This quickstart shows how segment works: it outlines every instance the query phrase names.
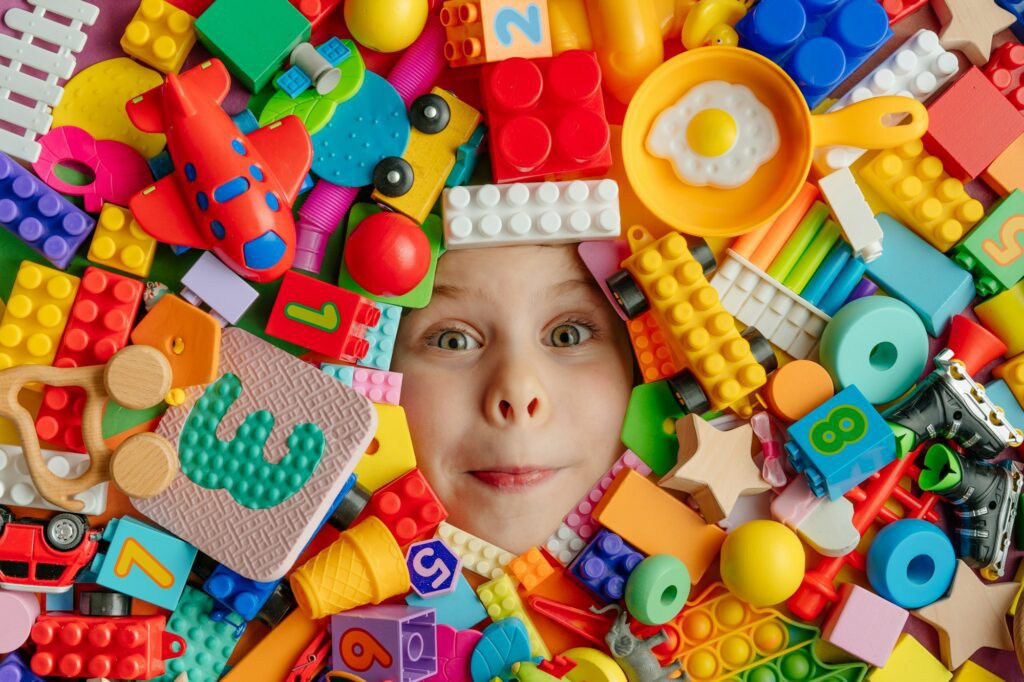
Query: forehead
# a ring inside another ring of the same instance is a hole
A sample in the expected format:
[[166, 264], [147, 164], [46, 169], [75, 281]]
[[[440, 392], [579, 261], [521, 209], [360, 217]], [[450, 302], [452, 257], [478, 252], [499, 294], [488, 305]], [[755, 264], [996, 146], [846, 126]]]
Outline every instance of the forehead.
[[515, 246], [449, 251], [439, 259], [435, 285], [445, 287], [507, 290], [509, 284], [530, 290], [545, 289], [569, 280], [591, 279], [578, 256], [574, 245], [553, 246]]

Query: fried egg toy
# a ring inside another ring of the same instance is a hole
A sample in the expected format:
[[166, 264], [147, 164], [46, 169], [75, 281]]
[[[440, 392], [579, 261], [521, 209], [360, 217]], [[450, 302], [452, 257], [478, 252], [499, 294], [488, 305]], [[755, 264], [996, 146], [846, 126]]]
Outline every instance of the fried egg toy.
[[655, 120], [646, 141], [646, 148], [651, 155], [670, 160], [679, 179], [692, 186], [711, 186], [728, 189], [737, 187], [748, 181], [760, 167], [774, 157], [779, 148], [780, 137], [774, 116], [766, 106], [762, 104], [748, 87], [723, 81], [708, 81], [695, 86], [673, 105], [662, 111]]

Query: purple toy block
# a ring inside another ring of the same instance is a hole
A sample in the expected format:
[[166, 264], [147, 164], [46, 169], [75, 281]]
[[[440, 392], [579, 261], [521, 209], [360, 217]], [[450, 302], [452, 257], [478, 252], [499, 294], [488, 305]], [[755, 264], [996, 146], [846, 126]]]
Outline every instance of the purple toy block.
[[410, 546], [406, 555], [406, 563], [410, 576], [412, 589], [421, 597], [428, 598], [454, 592], [458, 584], [458, 578], [461, 573], [461, 561], [441, 539], [434, 539], [415, 543]]
[[618, 535], [606, 529], [602, 529], [570, 566], [570, 573], [604, 602], [614, 602], [623, 598], [625, 586], [630, 573], [646, 556], [627, 543]]
[[331, 616], [332, 670], [346, 672], [357, 676], [365, 682], [415, 682], [434, 675], [437, 671], [437, 649], [435, 615], [434, 609], [391, 604], [358, 608]]
[[823, 626], [822, 638], [852, 655], [877, 667], [885, 667], [909, 616], [908, 611], [863, 588], [851, 583], [845, 583], [840, 590], [840, 600], [832, 610]]
[[258, 292], [211, 253], [205, 251], [181, 279], [183, 287], [181, 296], [197, 307], [204, 302], [210, 309], [211, 315], [223, 325], [236, 324], [239, 319], [258, 297]]
[[0, 664], [0, 682], [44, 682], [43, 678], [39, 677], [32, 673], [29, 667], [17, 653], [9, 653]]
[[75, 253], [95, 227], [95, 220], [82, 211], [6, 155], [0, 152], [0, 224], [56, 266], [63, 269], [67, 267]]

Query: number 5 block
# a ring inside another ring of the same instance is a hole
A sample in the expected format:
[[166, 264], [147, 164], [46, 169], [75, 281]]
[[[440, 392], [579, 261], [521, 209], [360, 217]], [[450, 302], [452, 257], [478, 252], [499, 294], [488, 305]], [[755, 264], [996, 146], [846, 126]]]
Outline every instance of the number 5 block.
[[437, 674], [437, 652], [435, 614], [433, 609], [398, 605], [384, 605], [357, 608], [331, 617], [332, 670], [349, 673], [366, 682], [414, 682]]
[[895, 459], [896, 451], [895, 437], [889, 425], [855, 385], [851, 385], [789, 427], [788, 431], [791, 441], [786, 446], [792, 466], [806, 477], [809, 488], [818, 496], [828, 495], [831, 499], [836, 500]]
[[428, 598], [451, 593], [456, 590], [461, 572], [461, 561], [443, 541], [437, 538], [412, 544], [405, 557], [410, 576], [412, 589], [421, 597]]
[[512, 57], [535, 58], [551, 57], [552, 51], [548, 14], [547, 0], [449, 0], [443, 4], [440, 16], [447, 38], [444, 48], [444, 54], [450, 65], [454, 67], [500, 61]]
[[993, 209], [989, 214], [954, 250], [953, 259], [964, 268], [970, 270], [975, 280], [975, 288], [980, 296], [990, 296], [1012, 286], [1024, 277], [1024, 194], [1017, 188]]

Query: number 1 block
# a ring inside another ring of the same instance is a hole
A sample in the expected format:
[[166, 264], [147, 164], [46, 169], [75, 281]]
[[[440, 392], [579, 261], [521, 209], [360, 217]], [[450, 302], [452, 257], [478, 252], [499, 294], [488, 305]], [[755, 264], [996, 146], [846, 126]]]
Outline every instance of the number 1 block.
[[1024, 194], [1018, 188], [1000, 202], [978, 226], [968, 234], [966, 238], [955, 247], [953, 259], [964, 268], [970, 270], [975, 279], [975, 288], [980, 296], [990, 296], [1012, 286], [1024, 277]]
[[539, 58], [552, 56], [547, 0], [449, 0], [443, 4], [440, 17], [446, 31], [447, 40], [444, 46], [444, 54], [450, 65], [454, 67], [501, 61], [510, 57]]
[[367, 682], [413, 682], [435, 675], [437, 671], [437, 652], [435, 614], [433, 609], [395, 605], [383, 605], [357, 608], [331, 617], [332, 670], [350, 673]]

